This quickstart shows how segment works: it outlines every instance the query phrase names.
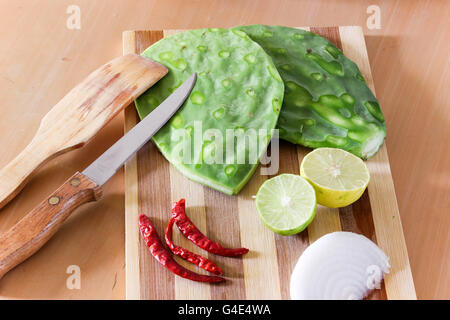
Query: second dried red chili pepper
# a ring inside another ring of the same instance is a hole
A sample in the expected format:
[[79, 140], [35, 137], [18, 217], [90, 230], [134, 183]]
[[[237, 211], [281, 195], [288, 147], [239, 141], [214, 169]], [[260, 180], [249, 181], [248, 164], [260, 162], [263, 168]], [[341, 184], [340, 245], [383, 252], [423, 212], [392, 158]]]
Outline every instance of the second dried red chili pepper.
[[165, 233], [165, 237], [166, 243], [174, 254], [177, 255], [190, 262], [197, 265], [205, 270], [218, 275], [222, 275], [223, 273], [222, 269], [213, 262], [202, 256], [194, 253], [186, 249], [181, 247], [174, 244], [172, 238], [173, 225], [176, 219], [171, 218], [169, 222]]
[[190, 280], [202, 282], [221, 282], [226, 280], [221, 277], [215, 276], [201, 275], [191, 271], [178, 264], [173, 258], [171, 253], [164, 247], [155, 229], [150, 220], [147, 216], [143, 214], [139, 216], [139, 225], [140, 231], [143, 237], [145, 242], [151, 253], [163, 266], [175, 274], [179, 276]]
[[174, 219], [177, 226], [184, 236], [188, 238], [192, 242], [201, 248], [211, 253], [223, 256], [233, 257], [234, 256], [239, 256], [248, 253], [249, 250], [246, 248], [226, 248], [222, 247], [219, 243], [213, 241], [206, 237], [191, 221], [187, 216], [185, 212], [185, 199], [182, 199], [172, 205], [172, 218]]

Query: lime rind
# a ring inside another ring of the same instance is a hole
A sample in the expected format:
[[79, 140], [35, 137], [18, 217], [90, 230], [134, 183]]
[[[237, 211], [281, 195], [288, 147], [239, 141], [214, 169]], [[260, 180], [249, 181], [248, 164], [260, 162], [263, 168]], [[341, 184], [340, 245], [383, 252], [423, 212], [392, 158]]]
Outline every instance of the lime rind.
[[256, 196], [256, 207], [259, 215], [264, 224], [270, 229], [275, 232], [282, 235], [290, 235], [298, 233], [304, 230], [311, 222], [315, 218], [316, 204], [316, 197], [314, 189], [307, 180], [300, 176], [292, 174], [282, 174], [264, 182], [260, 188]]
[[316, 192], [317, 203], [332, 208], [344, 207], [349, 205], [356, 201], [361, 197], [370, 181], [370, 174], [368, 169], [364, 162], [359, 158], [348, 152], [337, 148], [318, 148], [306, 155], [302, 161], [300, 169], [301, 176], [308, 180], [314, 188]]
[[[343, 191], [351, 191], [358, 190], [367, 186], [370, 180], [370, 175], [367, 167], [360, 158], [344, 150], [336, 148], [319, 148], [307, 154], [302, 162], [302, 166], [305, 176], [318, 185], [327, 189]], [[324, 168], [330, 167], [334, 164], [338, 165], [340, 170], [339, 175], [334, 180], [331, 179], [330, 171], [324, 170]], [[306, 169], [303, 163], [308, 163], [308, 167]], [[333, 153], [332, 157], [330, 153]]]

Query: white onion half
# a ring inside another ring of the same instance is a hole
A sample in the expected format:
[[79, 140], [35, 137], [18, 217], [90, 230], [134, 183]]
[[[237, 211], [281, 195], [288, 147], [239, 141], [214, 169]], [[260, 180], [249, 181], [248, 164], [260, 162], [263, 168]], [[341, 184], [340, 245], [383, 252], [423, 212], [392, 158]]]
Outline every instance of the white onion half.
[[374, 289], [379, 288], [385, 273], [389, 273], [390, 268], [389, 259], [383, 251], [374, 243], [364, 236], [350, 232], [335, 232], [323, 236], [317, 240], [306, 249], [300, 257], [291, 276], [290, 289], [291, 300], [323, 300], [363, 299]]

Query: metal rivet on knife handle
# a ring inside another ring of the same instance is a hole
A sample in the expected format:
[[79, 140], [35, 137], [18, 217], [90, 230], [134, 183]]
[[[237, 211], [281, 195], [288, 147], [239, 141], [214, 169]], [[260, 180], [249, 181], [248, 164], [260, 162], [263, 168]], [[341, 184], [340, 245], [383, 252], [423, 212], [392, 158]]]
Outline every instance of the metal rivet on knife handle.
[[81, 182], [79, 178], [73, 178], [70, 182], [71, 185], [75, 187], [79, 186]]
[[50, 205], [56, 205], [60, 202], [60, 198], [57, 196], [52, 196], [48, 201]]

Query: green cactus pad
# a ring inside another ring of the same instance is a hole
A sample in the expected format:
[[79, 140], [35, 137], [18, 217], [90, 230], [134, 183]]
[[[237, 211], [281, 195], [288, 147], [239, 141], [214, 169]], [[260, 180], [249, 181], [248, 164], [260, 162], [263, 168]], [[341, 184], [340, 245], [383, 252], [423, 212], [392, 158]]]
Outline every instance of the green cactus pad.
[[[169, 73], [154, 86], [137, 99], [136, 105], [140, 118], [144, 117], [156, 107], [193, 73], [197, 72], [197, 81], [189, 97], [173, 118], [152, 138], [156, 145], [169, 162], [188, 178], [228, 194], [236, 194], [248, 181], [256, 168], [260, 158], [267, 148], [271, 132], [275, 128], [283, 99], [284, 85], [272, 60], [258, 44], [250, 39], [243, 31], [225, 29], [199, 29], [176, 34], [163, 39], [145, 50], [142, 55], [163, 64], [169, 69]], [[229, 139], [235, 142], [231, 152], [226, 151], [227, 129], [234, 129], [231, 134], [263, 129], [269, 134], [258, 140], [260, 144], [255, 158], [248, 142], [237, 137]], [[203, 137], [207, 131], [213, 134], [199, 143], [194, 140]], [[215, 134], [221, 135], [223, 139], [222, 145]], [[191, 155], [185, 157], [189, 150]]]
[[347, 58], [343, 54], [336, 46], [326, 39], [316, 34], [299, 29], [277, 26], [254, 25], [233, 28], [235, 30], [244, 31], [270, 55], [278, 69], [285, 84], [285, 95], [278, 123], [281, 138], [291, 142], [314, 148], [323, 147], [334, 147], [346, 150], [364, 159], [371, 157], [382, 145], [386, 135], [385, 122], [377, 100], [365, 82], [356, 64]]

